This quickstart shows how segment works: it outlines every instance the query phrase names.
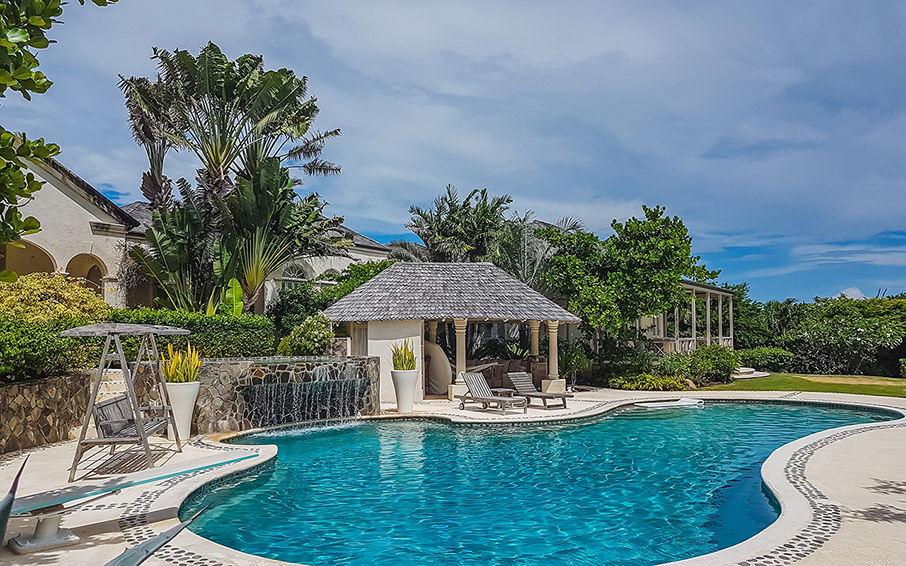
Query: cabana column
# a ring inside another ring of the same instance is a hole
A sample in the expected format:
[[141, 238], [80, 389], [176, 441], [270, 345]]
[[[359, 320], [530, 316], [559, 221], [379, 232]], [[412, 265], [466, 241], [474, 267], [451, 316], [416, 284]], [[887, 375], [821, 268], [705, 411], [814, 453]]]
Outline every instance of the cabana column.
[[454, 319], [455, 334], [456, 340], [456, 371], [454, 377], [454, 383], [460, 382], [460, 374], [466, 371], [466, 332], [468, 319]]
[[438, 320], [430, 320], [427, 322], [428, 334], [428, 341], [436, 344], [437, 340], [437, 334]]
[[547, 326], [549, 338], [548, 367], [548, 378], [542, 381], [542, 392], [565, 393], [566, 389], [565, 380], [559, 378], [558, 357], [558, 333], [559, 321], [547, 321]]
[[528, 321], [528, 325], [530, 333], [530, 355], [535, 356], [539, 356], [539, 339], [540, 321], [532, 320]]

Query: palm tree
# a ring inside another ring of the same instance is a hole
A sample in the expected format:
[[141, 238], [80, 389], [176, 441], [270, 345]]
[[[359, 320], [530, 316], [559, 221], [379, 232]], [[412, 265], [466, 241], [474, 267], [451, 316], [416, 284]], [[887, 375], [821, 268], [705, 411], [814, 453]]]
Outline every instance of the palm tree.
[[[164, 159], [169, 150], [174, 147], [174, 143], [166, 134], [174, 129], [167, 113], [161, 111], [169, 106], [170, 94], [163, 83], [151, 83], [147, 78], [134, 78], [129, 82], [121, 76], [120, 88], [124, 90], [131, 129], [135, 141], [145, 149], [149, 162], [149, 170], [143, 173], [141, 191], [151, 204], [152, 209], [168, 208], [173, 204], [171, 180], [164, 175]], [[147, 99], [153, 99], [152, 103], [144, 104], [137, 94], [140, 90]]]
[[[406, 227], [420, 238], [427, 251], [421, 256], [429, 261], [452, 262], [470, 262], [479, 261], [487, 255], [491, 242], [492, 236], [504, 221], [504, 215], [513, 198], [506, 194], [498, 197], [489, 197], [487, 189], [474, 189], [462, 201], [455, 186], [450, 184], [446, 186], [445, 193], [437, 197], [432, 208], [424, 208], [413, 205], [409, 211], [412, 216]], [[407, 247], [397, 244], [397, 248], [404, 249]]]
[[502, 224], [493, 235], [488, 254], [484, 259], [493, 263], [511, 275], [539, 292], [544, 292], [548, 290], [541, 277], [548, 267], [556, 248], [548, 241], [537, 236], [535, 232], [543, 228], [555, 228], [564, 232], [574, 232], [583, 228], [580, 220], [568, 217], [558, 220], [556, 224], [550, 224], [537, 220], [531, 210], [522, 215], [516, 213]]
[[[121, 78], [120, 87], [125, 93], [132, 123], [142, 121], [143, 115], [161, 118], [162, 136], [172, 146], [187, 148], [196, 154], [210, 179], [210, 189], [224, 197], [232, 187], [232, 176], [244, 172], [250, 179], [258, 173], [265, 158], [276, 156], [291, 160], [308, 159], [300, 167], [310, 175], [339, 174], [340, 166], [319, 159], [326, 140], [341, 135], [338, 129], [306, 136], [319, 111], [315, 98], [307, 96], [307, 77], [298, 78], [290, 69], [264, 70], [262, 56], [246, 54], [231, 62], [214, 43], [209, 42], [196, 57], [183, 50], [168, 51], [154, 47], [154, 57], [158, 62], [158, 74], [156, 83], [141, 77]], [[300, 143], [281, 155], [288, 142]]]

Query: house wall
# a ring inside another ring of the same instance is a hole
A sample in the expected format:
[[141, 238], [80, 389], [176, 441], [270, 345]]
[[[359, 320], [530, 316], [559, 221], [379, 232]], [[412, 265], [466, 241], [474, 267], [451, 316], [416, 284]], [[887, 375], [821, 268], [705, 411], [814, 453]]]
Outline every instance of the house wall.
[[[42, 189], [35, 193], [34, 199], [21, 206], [22, 215], [36, 217], [41, 224], [41, 231], [23, 239], [44, 251], [52, 259], [55, 270], [66, 272], [75, 277], [98, 279], [96, 271], [100, 271], [101, 293], [107, 302], [117, 306], [125, 303], [117, 284], [116, 277], [121, 260], [126, 231], [124, 226], [63, 179], [58, 172], [42, 165], [29, 164], [29, 168], [38, 179], [46, 182]], [[31, 267], [31, 257], [12, 250], [6, 264], [10, 270], [18, 268], [24, 273], [46, 270], [47, 263], [43, 257]]]
[[424, 397], [423, 337], [424, 321], [420, 320], [408, 320], [406, 321], [374, 321], [368, 322], [368, 356], [380, 357], [380, 386], [381, 402], [392, 403], [396, 401], [391, 375], [392, 363], [392, 355], [391, 346], [409, 338], [412, 341], [416, 356], [418, 375], [418, 382], [416, 386], [415, 400], [420, 402]]

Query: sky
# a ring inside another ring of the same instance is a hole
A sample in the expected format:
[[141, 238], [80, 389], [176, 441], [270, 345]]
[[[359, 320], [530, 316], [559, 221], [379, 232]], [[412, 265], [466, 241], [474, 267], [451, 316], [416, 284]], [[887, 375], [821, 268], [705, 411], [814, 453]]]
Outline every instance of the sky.
[[[106, 8], [70, 3], [50, 35], [59, 42], [40, 53], [41, 68], [56, 84], [29, 102], [10, 92], [0, 108], [2, 126], [61, 144], [61, 161], [120, 205], [137, 200], [146, 155], [131, 139], [117, 75], [153, 76], [152, 47], [196, 51], [210, 39], [233, 58], [246, 53], [262, 54], [267, 68], [287, 67], [306, 77], [321, 109], [315, 129], [342, 128], [342, 137], [331, 141], [322, 156], [343, 166], [341, 176], [304, 179], [304, 191], [318, 191], [349, 227], [385, 243], [404, 234], [410, 204], [427, 205], [451, 182], [464, 193], [475, 187], [514, 197], [513, 209], [550, 221], [566, 216], [580, 217], [587, 228], [606, 238], [611, 221], [641, 215], [641, 205], [662, 205], [687, 223], [695, 253], [727, 283], [748, 282], [756, 300], [906, 292], [906, 48], [906, 3], [897, 1], [619, 2], [454, 1], [450, 2], [251, 0], [122, 0]], [[166, 174], [193, 179], [198, 163], [183, 151], [168, 157]]]

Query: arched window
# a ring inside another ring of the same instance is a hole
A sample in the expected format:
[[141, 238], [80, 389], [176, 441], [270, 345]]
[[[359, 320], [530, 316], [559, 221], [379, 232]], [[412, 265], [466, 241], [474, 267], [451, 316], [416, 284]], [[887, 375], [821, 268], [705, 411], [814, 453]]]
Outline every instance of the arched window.
[[281, 288], [290, 288], [299, 286], [305, 283], [309, 278], [309, 270], [306, 266], [299, 264], [290, 264], [284, 268], [281, 283]]

